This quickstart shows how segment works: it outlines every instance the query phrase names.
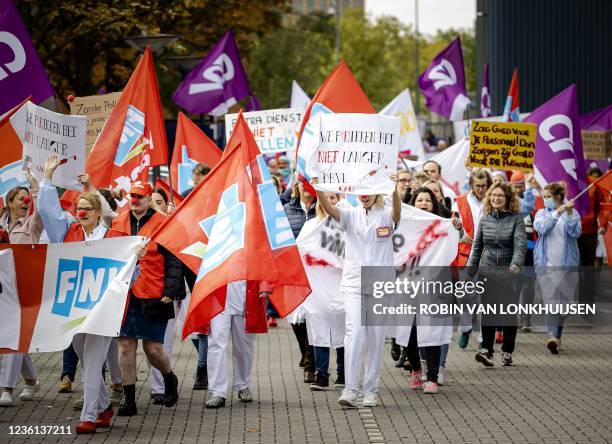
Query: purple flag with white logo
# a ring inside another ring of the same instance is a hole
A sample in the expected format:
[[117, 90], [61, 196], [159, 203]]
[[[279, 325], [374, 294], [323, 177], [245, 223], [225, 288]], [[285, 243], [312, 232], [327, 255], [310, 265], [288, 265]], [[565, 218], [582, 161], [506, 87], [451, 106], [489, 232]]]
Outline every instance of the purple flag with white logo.
[[[543, 186], [551, 182], [564, 181], [567, 185], [567, 199], [571, 199], [582, 191], [588, 185], [585, 172], [580, 123], [575, 85], [572, 85], [533, 111], [523, 122], [537, 123], [537, 132], [534, 167], [535, 178]], [[575, 203], [575, 207], [582, 216], [589, 211], [589, 200], [586, 192]]]
[[173, 100], [177, 105], [193, 114], [209, 113], [215, 116], [225, 115], [229, 108], [245, 97], [251, 95], [245, 71], [242, 65], [237, 46], [232, 33], [228, 31], [199, 64], [192, 70], [174, 93]]
[[481, 94], [481, 106], [480, 104], [481, 111], [481, 115], [484, 119], [489, 116], [491, 112], [491, 100], [489, 92], [489, 67], [488, 63], [485, 63], [483, 71], [482, 83]]
[[459, 37], [456, 37], [446, 48], [435, 57], [429, 67], [418, 77], [418, 84], [426, 99], [426, 104], [429, 109], [454, 121], [462, 120], [465, 109], [470, 103], [466, 92], [463, 57]]
[[17, 10], [11, 0], [0, 0], [0, 115], [4, 114], [31, 96], [34, 103], [38, 104], [54, 95], [54, 91], [50, 83], [41, 61]]
[[246, 110], [250, 112], [251, 111], [258, 111], [262, 109], [260, 102], [258, 98], [255, 93], [252, 93], [250, 98], [246, 105]]

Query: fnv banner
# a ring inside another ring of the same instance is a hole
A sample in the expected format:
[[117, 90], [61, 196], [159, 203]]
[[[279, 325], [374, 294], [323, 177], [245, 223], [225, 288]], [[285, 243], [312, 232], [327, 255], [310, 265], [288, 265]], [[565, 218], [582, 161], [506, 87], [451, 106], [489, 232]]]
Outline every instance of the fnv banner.
[[[297, 147], [297, 133], [300, 127], [303, 115], [303, 111], [295, 109], [275, 109], [261, 111], [247, 112], [243, 114], [249, 128], [253, 134], [261, 153], [265, 154], [281, 152], [295, 151]], [[226, 141], [230, 139], [231, 132], [235, 125], [239, 114], [225, 114]]]
[[40, 181], [43, 177], [44, 165], [48, 157], [55, 154], [64, 162], [53, 176], [53, 184], [62, 188], [78, 190], [83, 190], [82, 184], [77, 180], [77, 176], [85, 171], [85, 164], [86, 152], [85, 145], [87, 126], [87, 118], [83, 116], [73, 116], [56, 113], [35, 105], [27, 101], [10, 119], [11, 124], [14, 128], [23, 145], [23, 169], [29, 168], [33, 176]]
[[306, 172], [309, 178], [318, 178], [318, 184], [314, 185], [317, 190], [332, 192], [342, 192], [365, 195], [380, 194], [391, 194], [395, 187], [389, 176], [395, 173], [399, 148], [400, 126], [400, 118], [396, 117], [366, 114], [330, 114], [320, 113], [311, 119], [313, 123], [312, 130], [304, 131], [300, 148], [300, 155], [306, 159]]
[[112, 337], [118, 336], [126, 304], [129, 287], [136, 264], [135, 251], [146, 243], [143, 237], [124, 237], [96, 241], [38, 245], [16, 245], [8, 244], [0, 246], [0, 312], [11, 314], [8, 321], [0, 323], [0, 352], [7, 349], [23, 352], [48, 352], [64, 350], [71, 342], [76, 333], [87, 333]]

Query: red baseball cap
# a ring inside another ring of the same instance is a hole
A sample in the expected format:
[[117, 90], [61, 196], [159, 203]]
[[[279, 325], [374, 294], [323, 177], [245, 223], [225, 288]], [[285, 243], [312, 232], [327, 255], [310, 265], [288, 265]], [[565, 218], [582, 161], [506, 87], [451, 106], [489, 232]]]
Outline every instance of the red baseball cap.
[[144, 196], [151, 196], [153, 191], [153, 190], [150, 184], [145, 182], [139, 181], [133, 183], [131, 188], [128, 194], [132, 194]]

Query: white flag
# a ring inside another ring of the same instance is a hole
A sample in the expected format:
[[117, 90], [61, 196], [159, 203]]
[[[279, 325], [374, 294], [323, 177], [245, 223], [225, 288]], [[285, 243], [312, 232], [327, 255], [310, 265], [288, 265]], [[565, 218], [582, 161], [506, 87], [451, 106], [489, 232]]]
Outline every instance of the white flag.
[[415, 112], [409, 90], [405, 89], [378, 113], [381, 115], [394, 116], [400, 117], [400, 143], [399, 148], [401, 153], [415, 156], [419, 159], [425, 159], [425, 154], [423, 144], [419, 131]]

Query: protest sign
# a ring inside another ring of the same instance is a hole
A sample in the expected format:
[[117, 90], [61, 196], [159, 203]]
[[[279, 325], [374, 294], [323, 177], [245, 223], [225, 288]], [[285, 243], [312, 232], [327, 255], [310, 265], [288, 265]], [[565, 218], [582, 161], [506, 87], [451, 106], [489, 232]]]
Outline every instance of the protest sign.
[[[254, 136], [261, 153], [263, 154], [293, 151], [297, 148], [297, 132], [300, 127], [303, 115], [303, 111], [295, 109], [276, 109], [270, 110], [248, 112], [243, 114], [249, 128]], [[237, 120], [238, 114], [225, 114], [226, 140], [229, 140], [232, 128], [234, 128]]]
[[470, 146], [468, 157], [468, 166], [510, 170], [533, 171], [533, 166], [535, 155], [536, 125], [525, 123], [503, 123], [479, 121], [474, 120], [471, 127]]
[[395, 185], [390, 179], [391, 174], [395, 174], [399, 148], [400, 117], [365, 114], [330, 114], [320, 113], [313, 118], [312, 131], [304, 132], [300, 149], [306, 160], [306, 172], [310, 178], [319, 178], [315, 188], [322, 191], [339, 192], [367, 195], [392, 193]]
[[584, 154], [585, 159], [607, 159], [612, 156], [612, 130], [602, 131], [581, 130]]
[[[31, 245], [0, 244], [0, 282], [11, 286], [0, 289], [0, 311], [13, 314], [10, 321], [0, 323], [0, 348], [23, 352], [45, 352], [60, 351], [69, 346], [75, 334], [83, 333], [114, 337], [119, 335], [131, 281], [137, 261], [136, 251], [146, 244], [146, 237], [131, 236], [90, 241]], [[3, 293], [5, 288], [11, 292]]]
[[105, 123], [121, 96], [121, 92], [109, 93], [110, 94], [76, 97], [69, 103], [70, 107], [70, 113], [73, 115], [82, 115], [86, 116], [87, 120], [86, 147], [86, 154], [88, 155]]
[[41, 182], [43, 177], [44, 165], [48, 157], [55, 154], [65, 163], [58, 168], [53, 177], [53, 184], [62, 188], [82, 190], [83, 186], [77, 181], [77, 176], [85, 171], [85, 141], [87, 120], [85, 116], [71, 116], [56, 113], [37, 106], [28, 101], [9, 119], [23, 146], [23, 169], [29, 168], [32, 175]]

